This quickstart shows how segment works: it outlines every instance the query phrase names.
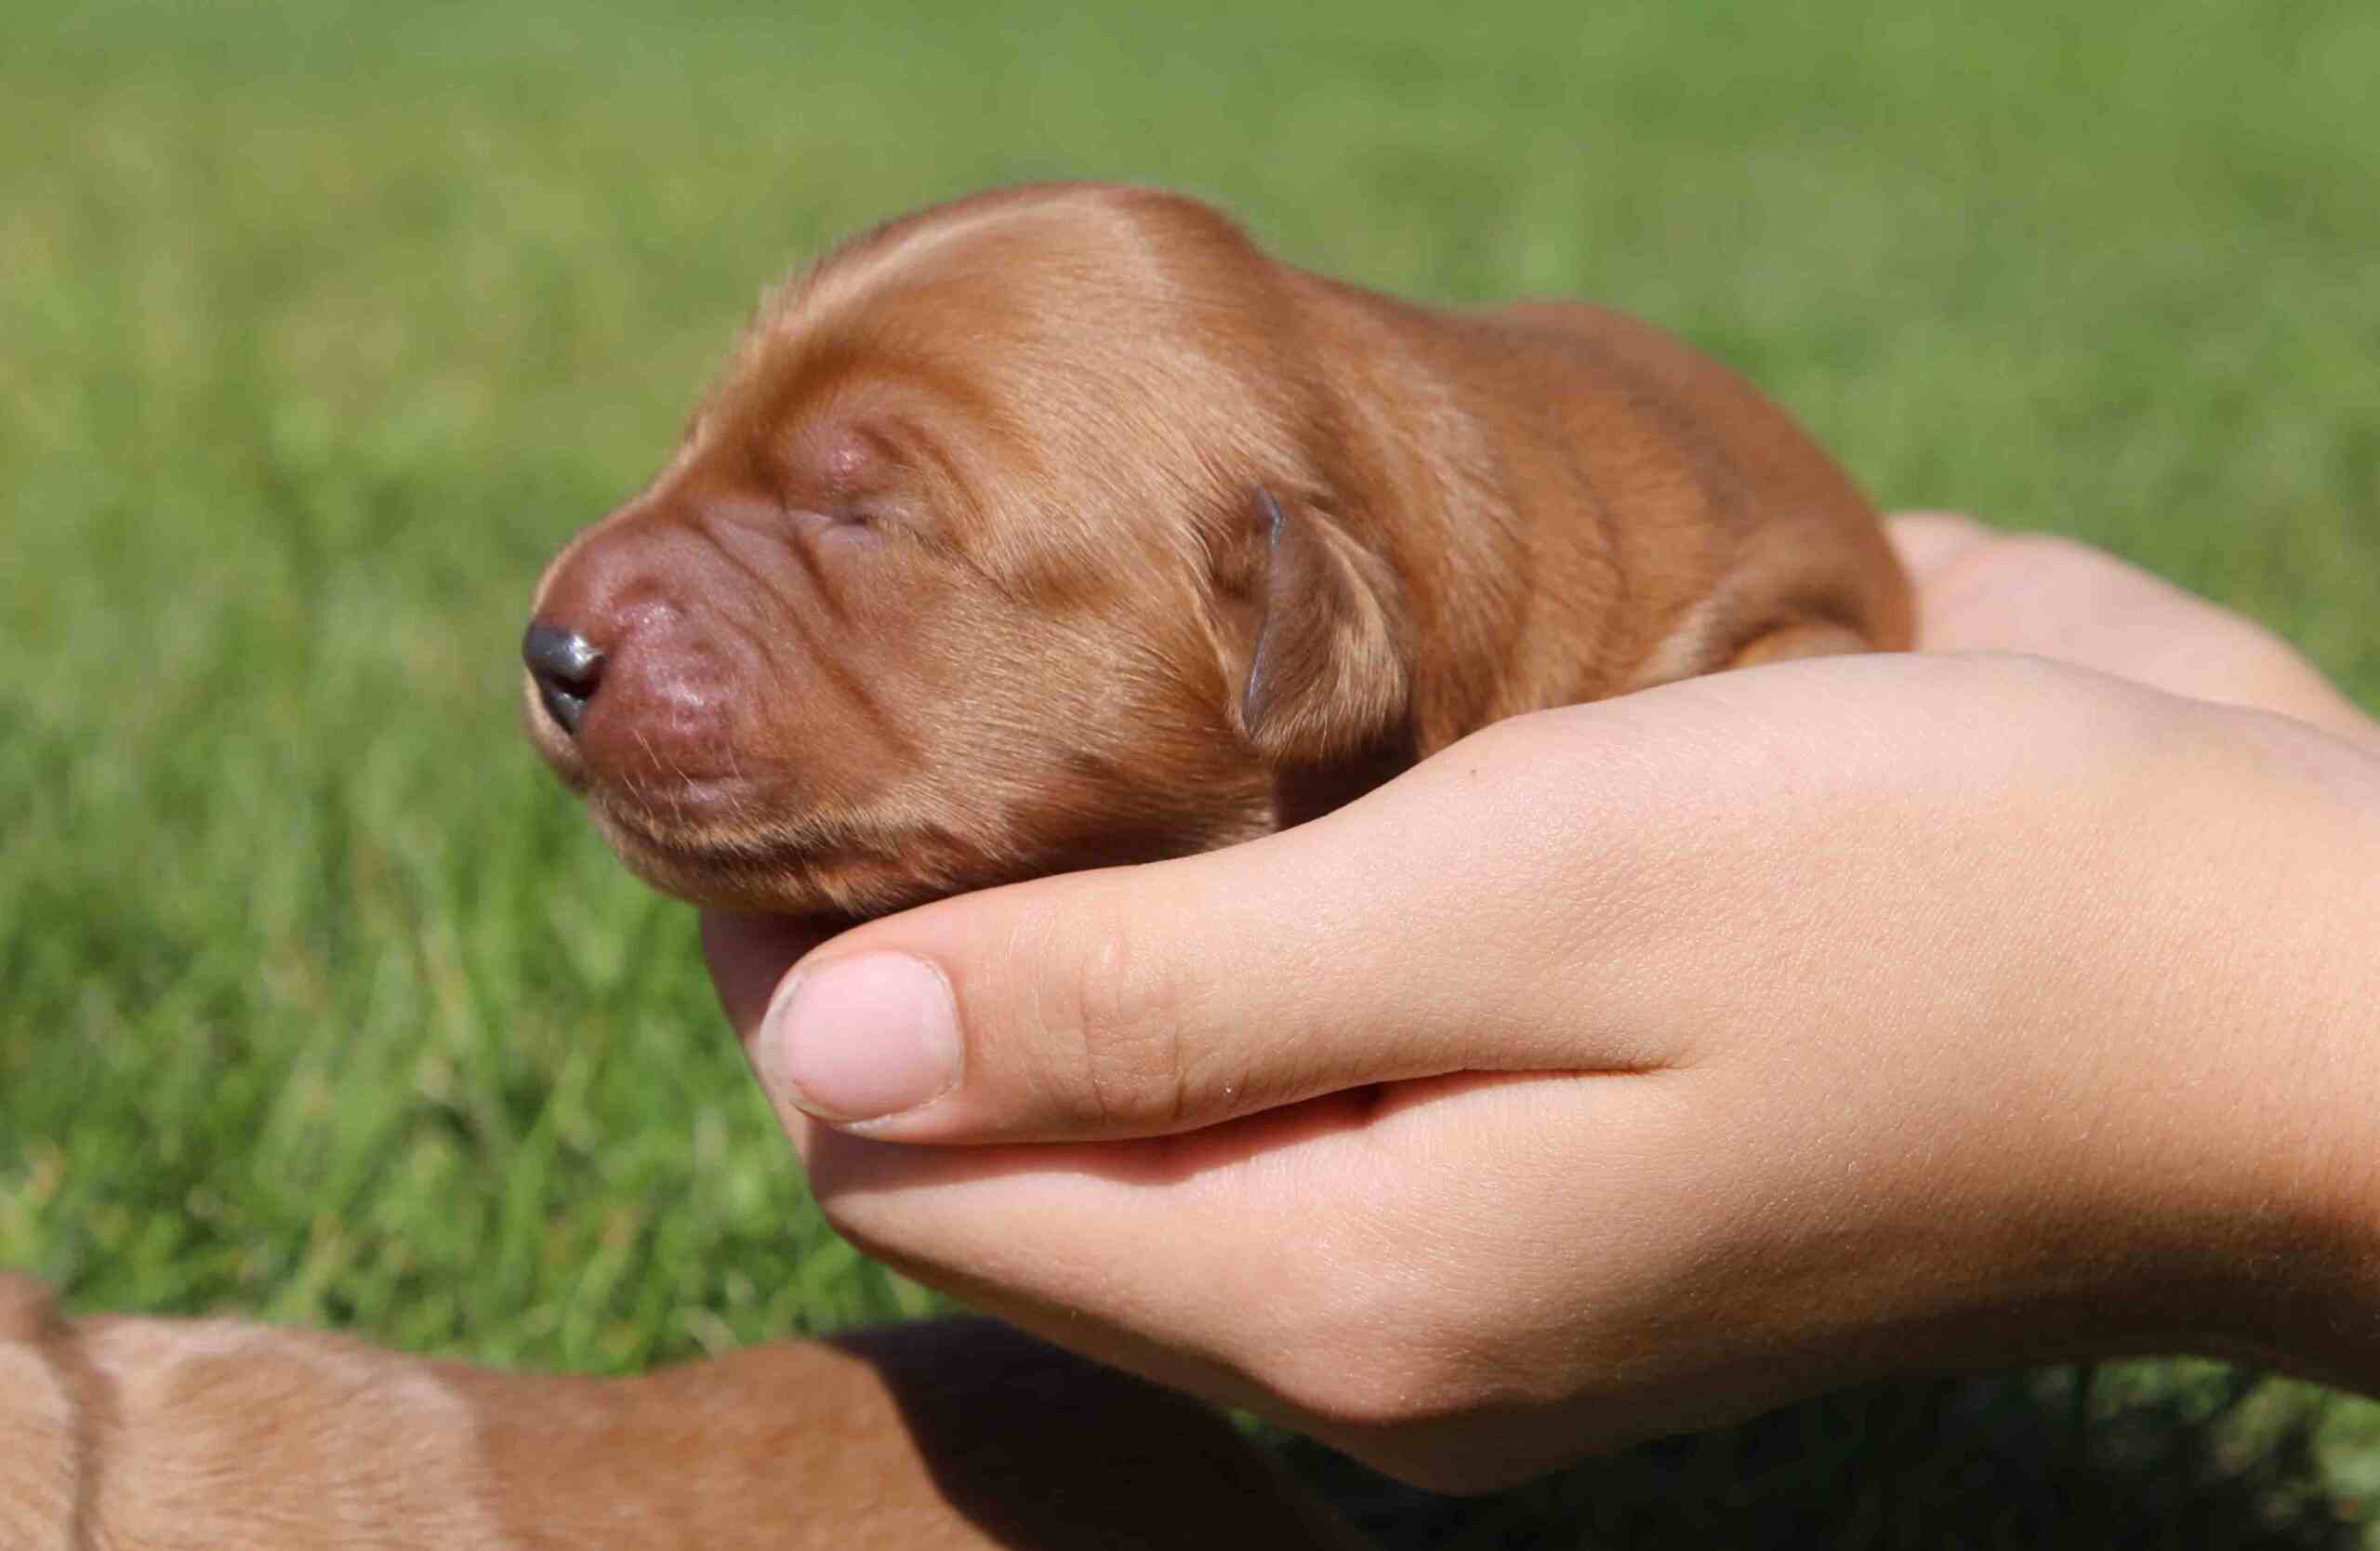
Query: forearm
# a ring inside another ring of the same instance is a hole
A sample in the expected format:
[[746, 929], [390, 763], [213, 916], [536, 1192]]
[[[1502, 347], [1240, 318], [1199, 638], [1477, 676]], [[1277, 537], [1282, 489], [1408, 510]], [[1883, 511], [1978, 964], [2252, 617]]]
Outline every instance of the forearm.
[[2245, 802], [2256, 803], [2241, 843], [2260, 845], [2264, 853], [2235, 892], [2215, 901], [2221, 928], [2204, 941], [2226, 971], [2200, 1018], [2209, 1051], [2206, 1108], [2226, 1110], [2240, 1166], [2234, 1233], [2241, 1247], [2270, 1247], [2266, 1264], [2245, 1255], [2231, 1269], [2243, 1352], [2280, 1366], [2380, 1395], [2380, 755], [2277, 722], [2242, 718], [2243, 741], [2228, 752]]
[[[2148, 738], [2118, 738], [2107, 784], [2068, 805], [2067, 844], [2048, 866], [1979, 871], [1977, 889], [2007, 900], [2012, 875], [2043, 924], [2037, 938], [1963, 994], [1996, 1009], [1969, 1030], [1986, 1054], [1965, 1068], [1978, 1095], [1938, 1099], [1937, 1110], [1981, 1121], [1935, 1143], [1960, 1162], [1920, 1174], [1968, 1182], [1972, 1199], [1953, 1202], [2000, 1251], [1970, 1348], [1986, 1361], [2013, 1339], [2037, 1359], [2188, 1351], [2255, 1361], [2380, 1394], [2380, 760], [2298, 722], [2177, 702]], [[2031, 1300], [2035, 1310], [2012, 1331], [1994, 1316]], [[2029, 929], [2004, 915], [1998, 951]]]

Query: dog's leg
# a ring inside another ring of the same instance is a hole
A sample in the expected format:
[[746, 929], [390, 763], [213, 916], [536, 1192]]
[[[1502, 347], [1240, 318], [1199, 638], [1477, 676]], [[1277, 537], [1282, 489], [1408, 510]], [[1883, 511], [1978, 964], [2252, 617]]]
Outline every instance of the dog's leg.
[[26, 1278], [0, 1272], [0, 1535], [8, 1546], [33, 1551], [68, 1551], [83, 1543], [79, 1531], [86, 1489], [81, 1455], [82, 1422], [72, 1382], [56, 1359], [54, 1347], [63, 1340], [64, 1322], [55, 1315], [45, 1288]]

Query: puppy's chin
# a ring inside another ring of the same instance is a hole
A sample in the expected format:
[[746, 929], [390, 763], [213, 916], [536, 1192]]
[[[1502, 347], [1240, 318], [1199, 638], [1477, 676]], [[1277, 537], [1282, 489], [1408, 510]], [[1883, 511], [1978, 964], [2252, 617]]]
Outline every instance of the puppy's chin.
[[753, 821], [747, 815], [770, 810], [747, 801], [706, 809], [688, 804], [655, 805], [649, 792], [628, 798], [599, 787], [585, 795], [599, 829], [632, 872], [656, 889], [702, 908], [865, 921], [953, 895], [1058, 873], [1156, 861], [1240, 843], [1276, 828], [1263, 801], [1218, 802], [1212, 812], [1177, 812], [1157, 819], [1147, 813], [1070, 811], [1065, 822], [1042, 829], [1010, 818], [990, 827], [997, 839], [972, 840], [965, 829], [796, 813]]
[[884, 854], [813, 835], [797, 839], [772, 829], [758, 831], [740, 825], [690, 822], [681, 815], [658, 816], [649, 809], [590, 791], [588, 805], [606, 841], [633, 874], [660, 891], [701, 908], [793, 915], [827, 915], [860, 920], [886, 914], [957, 892], [959, 886], [934, 876], [918, 858]]
[[919, 878], [891, 863], [823, 860], [793, 855], [772, 858], [743, 855], [705, 855], [664, 851], [615, 841], [615, 845], [631, 872], [654, 888], [702, 908], [846, 920], [855, 923], [963, 892], [967, 885], [954, 885]]

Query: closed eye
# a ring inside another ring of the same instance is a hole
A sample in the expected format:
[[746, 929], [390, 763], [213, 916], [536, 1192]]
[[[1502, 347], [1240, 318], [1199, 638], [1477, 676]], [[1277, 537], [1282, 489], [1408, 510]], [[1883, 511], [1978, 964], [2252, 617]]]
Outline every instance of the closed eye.
[[826, 511], [795, 510], [791, 514], [795, 521], [806, 528], [814, 541], [828, 545], [879, 544], [900, 529], [897, 523], [872, 510], [847, 507]]

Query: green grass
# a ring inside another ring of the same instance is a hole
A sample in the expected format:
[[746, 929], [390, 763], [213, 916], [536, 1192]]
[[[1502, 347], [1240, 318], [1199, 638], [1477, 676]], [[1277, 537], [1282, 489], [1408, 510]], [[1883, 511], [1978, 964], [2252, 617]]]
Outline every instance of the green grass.
[[[928, 1306], [823, 1229], [708, 1001], [685, 910], [647, 895], [614, 865], [515, 734], [511, 656], [530, 583], [549, 550], [647, 473], [762, 283], [843, 230], [985, 182], [1051, 174], [1148, 178], [1222, 198], [1306, 263], [1442, 299], [1589, 294], [1667, 323], [1738, 362], [1801, 412], [1886, 502], [1950, 504], [2096, 540], [2275, 624], [2370, 705], [2380, 690], [2380, 11], [2362, 2], [1990, 8], [1934, 0], [1823, 0], [1809, 7], [1365, 3], [1144, 7], [707, 5], [61, 7], [19, 3], [0, 19], [0, 1260], [58, 1279], [81, 1307], [247, 1311], [506, 1363], [602, 1370]], [[1487, 1504], [1425, 1504], [1303, 1452], [1306, 1465], [1418, 1545], [2325, 1544], [2380, 1486], [2380, 1408], [2177, 1365], [2115, 1369], [2077, 1406], [2069, 1373], [1862, 1392], [1731, 1432], [1665, 1443]]]

